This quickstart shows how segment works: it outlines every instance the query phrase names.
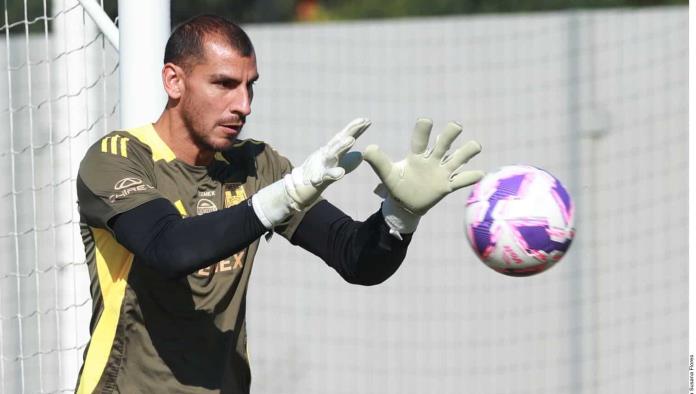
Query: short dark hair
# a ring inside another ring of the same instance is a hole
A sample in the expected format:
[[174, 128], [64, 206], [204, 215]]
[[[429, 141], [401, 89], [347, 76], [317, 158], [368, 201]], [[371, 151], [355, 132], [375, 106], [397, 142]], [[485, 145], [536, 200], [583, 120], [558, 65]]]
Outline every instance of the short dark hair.
[[164, 63], [174, 63], [185, 69], [189, 69], [204, 57], [204, 40], [211, 36], [223, 39], [243, 57], [248, 57], [254, 54], [254, 49], [250, 39], [243, 29], [236, 24], [222, 17], [214, 15], [201, 15], [192, 18], [177, 26], [169, 37], [165, 48]]

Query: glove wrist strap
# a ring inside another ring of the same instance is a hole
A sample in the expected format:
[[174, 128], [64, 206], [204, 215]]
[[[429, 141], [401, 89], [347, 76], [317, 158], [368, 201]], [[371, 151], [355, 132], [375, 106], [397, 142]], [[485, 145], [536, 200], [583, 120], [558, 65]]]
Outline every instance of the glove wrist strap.
[[284, 181], [281, 179], [259, 190], [251, 199], [251, 204], [255, 213], [261, 222], [267, 229], [271, 230], [276, 226], [284, 222], [292, 211], [292, 200], [288, 194], [285, 187]]
[[409, 234], [415, 232], [421, 217], [407, 211], [402, 207], [388, 194], [382, 205], [381, 211], [386, 223], [390, 228], [390, 234], [399, 239], [402, 239], [401, 234]]

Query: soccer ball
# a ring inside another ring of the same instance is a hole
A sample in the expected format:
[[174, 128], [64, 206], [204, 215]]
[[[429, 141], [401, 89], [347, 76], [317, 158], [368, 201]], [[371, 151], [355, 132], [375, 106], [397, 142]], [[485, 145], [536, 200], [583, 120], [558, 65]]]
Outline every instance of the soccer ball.
[[467, 202], [465, 229], [468, 239], [474, 251], [487, 266], [501, 273], [512, 276], [529, 276], [546, 270], [557, 263], [567, 251], [575, 234], [574, 223], [574, 206], [569, 194], [559, 180], [549, 173], [541, 169], [525, 165], [504, 166], [497, 171], [487, 175], [473, 187]]

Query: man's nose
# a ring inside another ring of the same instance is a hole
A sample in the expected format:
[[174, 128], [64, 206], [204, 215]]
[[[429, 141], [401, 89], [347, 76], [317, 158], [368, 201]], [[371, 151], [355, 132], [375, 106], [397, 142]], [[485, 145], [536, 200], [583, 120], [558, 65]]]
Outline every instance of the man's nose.
[[238, 113], [244, 116], [248, 116], [251, 112], [251, 102], [252, 98], [250, 93], [248, 89], [242, 88], [235, 98], [230, 107], [230, 112]]

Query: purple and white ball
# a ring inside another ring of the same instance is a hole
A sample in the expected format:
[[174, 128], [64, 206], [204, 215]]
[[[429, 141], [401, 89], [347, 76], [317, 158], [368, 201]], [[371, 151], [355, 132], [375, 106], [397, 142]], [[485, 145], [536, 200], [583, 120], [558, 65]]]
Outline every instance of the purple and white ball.
[[559, 180], [549, 173], [541, 169], [525, 165], [504, 166], [497, 171], [488, 174], [473, 187], [467, 203], [465, 227], [470, 244], [480, 259], [491, 268], [501, 273], [512, 276], [529, 276], [546, 270], [557, 263], [567, 251], [575, 234], [574, 223], [574, 207], [571, 197]]

